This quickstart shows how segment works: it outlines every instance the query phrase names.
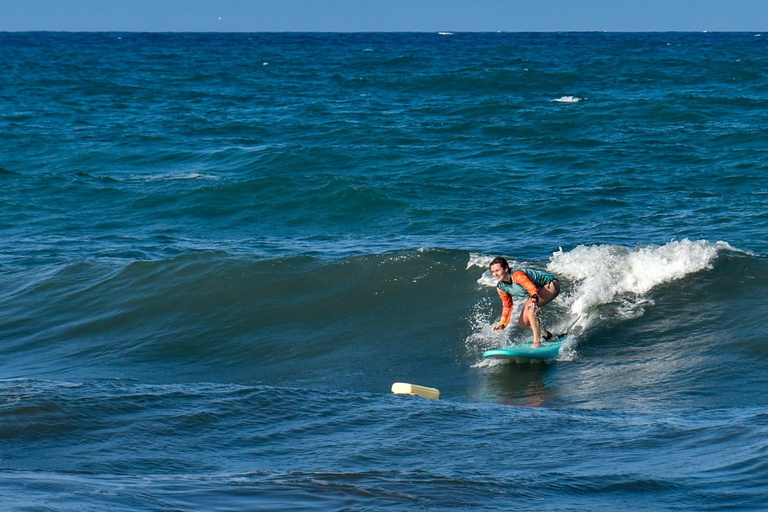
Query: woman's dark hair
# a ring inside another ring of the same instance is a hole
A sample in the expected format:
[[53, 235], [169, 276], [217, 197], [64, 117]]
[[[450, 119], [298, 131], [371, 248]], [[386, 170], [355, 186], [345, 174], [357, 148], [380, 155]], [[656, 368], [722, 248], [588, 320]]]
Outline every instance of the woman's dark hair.
[[500, 264], [501, 265], [503, 269], [507, 270], [509, 269], [509, 265], [506, 259], [502, 257], [497, 257], [493, 259], [489, 265], [489, 268], [496, 264]]

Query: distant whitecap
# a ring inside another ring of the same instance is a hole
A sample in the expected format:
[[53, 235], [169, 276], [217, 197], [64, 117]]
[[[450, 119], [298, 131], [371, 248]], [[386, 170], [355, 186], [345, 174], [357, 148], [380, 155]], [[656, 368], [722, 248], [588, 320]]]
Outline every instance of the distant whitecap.
[[449, 36], [454, 34], [451, 32], [438, 32], [438, 35], [445, 36]]
[[220, 180], [218, 176], [212, 174], [202, 173], [191, 172], [187, 173], [180, 173], [168, 175], [150, 175], [143, 179], [147, 182], [162, 181], [191, 180], [206, 180], [215, 181]]
[[551, 100], [554, 102], [563, 103], [577, 103], [583, 100], [580, 98], [573, 96], [563, 96], [563, 97], [556, 99]]

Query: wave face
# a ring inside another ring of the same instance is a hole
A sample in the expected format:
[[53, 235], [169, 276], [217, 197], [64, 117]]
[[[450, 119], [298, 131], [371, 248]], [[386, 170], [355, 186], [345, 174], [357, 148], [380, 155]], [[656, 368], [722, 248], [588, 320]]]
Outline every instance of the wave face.
[[[3, 510], [101, 510], [448, 509], [626, 509], [761, 509], [767, 491], [764, 439], [768, 438], [766, 291], [768, 283], [765, 38], [739, 34], [71, 34], [0, 34], [0, 234], [0, 492]], [[559, 277], [563, 293], [541, 311], [547, 329], [569, 333], [565, 349], [553, 363], [489, 362], [482, 352], [527, 339], [520, 329], [492, 332], [502, 310], [487, 263], [500, 254], [515, 266], [545, 269]], [[437, 403], [388, 393], [396, 380], [437, 387], [443, 396]]]

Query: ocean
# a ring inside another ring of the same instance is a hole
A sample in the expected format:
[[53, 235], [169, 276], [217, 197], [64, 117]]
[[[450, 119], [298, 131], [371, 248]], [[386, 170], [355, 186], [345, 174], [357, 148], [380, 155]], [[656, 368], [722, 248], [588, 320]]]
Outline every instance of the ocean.
[[[0, 33], [0, 508], [5, 511], [504, 510], [766, 510], [768, 474], [768, 33], [400, 33], [306, 34]], [[502, 308], [487, 266], [494, 256], [505, 256], [513, 266], [545, 270], [559, 277], [563, 293], [541, 312], [545, 328], [570, 333], [557, 361], [485, 361], [482, 352], [527, 339], [519, 327], [493, 332]], [[441, 400], [391, 394], [394, 381], [439, 388]]]

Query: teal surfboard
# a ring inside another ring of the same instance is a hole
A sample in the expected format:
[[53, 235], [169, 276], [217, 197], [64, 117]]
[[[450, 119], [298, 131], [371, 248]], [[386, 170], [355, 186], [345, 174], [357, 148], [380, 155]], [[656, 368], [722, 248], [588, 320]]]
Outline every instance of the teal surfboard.
[[544, 341], [539, 348], [532, 348], [532, 342], [528, 343], [516, 344], [504, 348], [485, 351], [483, 355], [486, 358], [526, 359], [533, 359], [544, 360], [557, 358], [561, 347], [566, 339], [566, 335], [562, 335], [551, 341]]

